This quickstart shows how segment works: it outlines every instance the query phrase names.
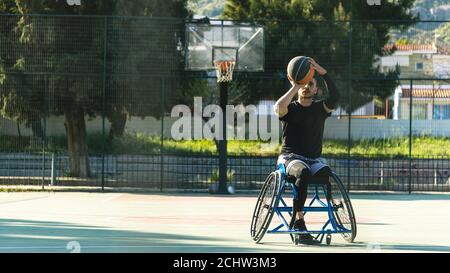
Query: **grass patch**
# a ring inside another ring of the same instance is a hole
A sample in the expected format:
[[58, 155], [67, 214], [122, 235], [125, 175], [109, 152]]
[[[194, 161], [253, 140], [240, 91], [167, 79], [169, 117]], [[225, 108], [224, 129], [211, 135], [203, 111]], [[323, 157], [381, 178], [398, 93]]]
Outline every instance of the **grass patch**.
[[54, 190], [46, 189], [28, 188], [20, 188], [6, 187], [0, 186], [0, 192], [12, 193], [21, 192], [45, 192], [52, 193], [56, 192]]
[[[392, 138], [390, 139], [368, 139], [357, 141], [353, 141], [351, 150], [351, 154], [357, 156], [378, 156], [401, 157], [405, 157], [409, 156], [409, 138]], [[434, 156], [450, 156], [450, 149], [446, 148], [450, 146], [450, 138], [418, 136], [412, 138], [412, 151], [411, 153], [413, 157]]]
[[[161, 150], [161, 141], [159, 136], [150, 136], [142, 134], [127, 134], [111, 141], [103, 138], [102, 134], [90, 134], [88, 138], [89, 151], [90, 155], [101, 155], [103, 151], [107, 154], [130, 154], [139, 155], [158, 154]], [[407, 157], [409, 153], [409, 138], [392, 138], [390, 139], [365, 139], [351, 142], [351, 155], [369, 157]], [[180, 141], [164, 139], [164, 152], [169, 154], [192, 155], [218, 155], [214, 140], [184, 140]], [[281, 147], [280, 143], [273, 145], [268, 142], [245, 140], [230, 140], [227, 147], [229, 155], [275, 156], [279, 154]], [[420, 136], [413, 138], [412, 155], [416, 157], [427, 156], [450, 156], [450, 138], [444, 138]], [[0, 152], [42, 152], [42, 143], [29, 137], [22, 137], [0, 136]], [[323, 154], [327, 156], [346, 156], [348, 140], [325, 140], [323, 144]], [[47, 152], [67, 153], [67, 139], [63, 136], [47, 138]]]

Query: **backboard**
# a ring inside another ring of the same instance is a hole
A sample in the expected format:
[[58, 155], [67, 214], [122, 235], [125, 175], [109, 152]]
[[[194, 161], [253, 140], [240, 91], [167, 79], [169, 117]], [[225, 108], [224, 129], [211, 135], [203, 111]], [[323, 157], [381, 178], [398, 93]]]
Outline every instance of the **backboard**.
[[204, 23], [187, 23], [186, 28], [186, 39], [185, 58], [186, 70], [197, 71], [202, 71], [215, 70], [214, 61], [235, 61], [235, 71], [242, 71], [253, 72], [264, 71], [264, 27], [241, 24], [235, 24], [230, 21], [220, 21], [212, 21], [208, 24]]

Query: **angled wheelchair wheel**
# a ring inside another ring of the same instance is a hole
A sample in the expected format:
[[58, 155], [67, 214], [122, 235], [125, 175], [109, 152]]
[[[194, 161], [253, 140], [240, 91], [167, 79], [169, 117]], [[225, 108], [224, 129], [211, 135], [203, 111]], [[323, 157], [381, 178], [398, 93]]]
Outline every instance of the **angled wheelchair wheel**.
[[349, 232], [341, 233], [344, 239], [349, 242], [353, 242], [356, 236], [357, 232], [357, 228], [356, 223], [355, 216], [351, 202], [347, 192], [342, 182], [337, 175], [333, 173], [330, 177], [331, 190], [332, 200], [332, 204], [335, 209], [334, 214], [338, 227], [342, 229], [348, 230]]
[[276, 171], [271, 173], [267, 178], [259, 194], [257, 202], [254, 211], [251, 224], [251, 236], [253, 240], [257, 243], [261, 241], [267, 230], [271, 222], [274, 212], [275, 202], [276, 202], [278, 193], [280, 189], [281, 184], [280, 173]]

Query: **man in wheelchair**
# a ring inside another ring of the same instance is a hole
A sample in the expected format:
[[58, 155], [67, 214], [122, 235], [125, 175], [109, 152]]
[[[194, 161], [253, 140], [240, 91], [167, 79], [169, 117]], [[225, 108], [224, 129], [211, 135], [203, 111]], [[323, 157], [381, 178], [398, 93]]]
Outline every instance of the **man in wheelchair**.
[[[284, 164], [286, 169], [286, 173], [295, 180], [295, 186], [297, 190], [297, 194], [293, 201], [293, 215], [290, 223], [290, 227], [301, 231], [306, 231], [307, 229], [304, 219], [303, 209], [307, 198], [307, 192], [308, 184], [314, 177], [321, 176], [326, 176], [331, 171], [322, 158], [322, 146], [324, 126], [326, 118], [330, 116], [339, 98], [339, 92], [325, 69], [310, 58], [309, 60], [316, 73], [323, 78], [327, 86], [329, 95], [327, 99], [316, 101], [312, 99], [318, 93], [317, 81], [313, 78], [304, 85], [294, 81], [289, 77], [292, 86], [276, 103], [274, 107], [275, 112], [282, 124], [282, 148], [277, 164]], [[319, 243], [312, 235], [305, 233], [299, 235], [299, 242], [303, 244], [315, 244]], [[298, 94], [298, 100], [292, 101], [296, 94]]]

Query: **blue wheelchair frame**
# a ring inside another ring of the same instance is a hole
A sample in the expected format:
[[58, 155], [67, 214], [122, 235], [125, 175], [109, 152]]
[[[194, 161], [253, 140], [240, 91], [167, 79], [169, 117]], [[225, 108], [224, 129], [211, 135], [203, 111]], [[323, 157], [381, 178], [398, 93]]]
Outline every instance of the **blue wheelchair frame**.
[[[311, 212], [326, 212], [328, 216], [328, 219], [320, 230], [299, 231], [290, 228], [288, 223], [282, 213], [288, 213], [291, 218], [292, 216], [292, 206], [288, 206], [282, 196], [286, 186], [290, 186], [294, 198], [297, 194], [295, 184], [289, 181], [284, 164], [279, 164], [277, 169], [281, 174], [281, 185], [274, 204], [274, 211], [282, 223], [275, 228], [266, 232], [269, 234], [291, 234], [317, 234], [315, 238], [321, 242], [322, 242], [325, 235], [327, 235], [327, 244], [331, 243], [331, 234], [347, 233], [351, 233], [351, 230], [347, 229], [338, 223], [333, 213], [338, 209], [334, 208], [331, 200], [322, 201], [319, 195], [319, 189], [321, 187], [326, 196], [326, 184], [321, 183], [314, 184], [314, 181], [308, 185], [314, 187], [314, 194], [308, 206], [304, 206], [304, 214]], [[319, 204], [314, 206], [314, 203]]]

